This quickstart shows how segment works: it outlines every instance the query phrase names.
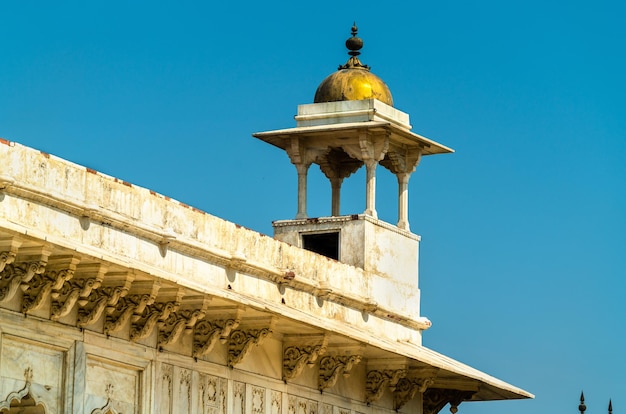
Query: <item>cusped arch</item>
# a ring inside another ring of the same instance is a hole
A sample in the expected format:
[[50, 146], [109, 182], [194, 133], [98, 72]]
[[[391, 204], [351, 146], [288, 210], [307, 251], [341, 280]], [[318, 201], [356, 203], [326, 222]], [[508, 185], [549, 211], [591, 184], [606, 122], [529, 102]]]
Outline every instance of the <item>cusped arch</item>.
[[45, 414], [49, 412], [44, 402], [38, 400], [31, 392], [31, 385], [33, 377], [33, 371], [31, 367], [28, 367], [24, 372], [25, 382], [24, 387], [20, 390], [9, 393], [5, 400], [0, 402], [0, 414], [20, 414], [24, 413], [31, 414]]
[[90, 413], [92, 414], [118, 414], [118, 413], [113, 407], [112, 400], [108, 399], [106, 404], [103, 407], [95, 409]]
[[22, 413], [35, 414], [44, 414], [48, 413], [44, 403], [36, 399], [30, 392], [30, 384], [26, 384], [28, 385], [19, 391], [10, 393], [4, 401], [0, 402], [0, 414], [18, 414]]

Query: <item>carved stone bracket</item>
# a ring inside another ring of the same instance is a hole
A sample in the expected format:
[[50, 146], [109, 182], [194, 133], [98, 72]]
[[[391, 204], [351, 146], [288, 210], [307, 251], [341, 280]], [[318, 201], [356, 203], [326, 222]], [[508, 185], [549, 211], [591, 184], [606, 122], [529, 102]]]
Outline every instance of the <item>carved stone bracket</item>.
[[19, 248], [24, 241], [18, 236], [13, 236], [5, 239], [0, 239], [0, 272], [2, 272], [7, 264], [10, 264], [14, 262]]
[[111, 309], [104, 326], [104, 332], [106, 335], [119, 331], [134, 313], [141, 314], [149, 304], [153, 303], [154, 299], [151, 295], [145, 294], [143, 295], [133, 295], [126, 297], [120, 299], [114, 309]]
[[294, 379], [301, 373], [305, 365], [311, 367], [314, 365], [318, 358], [326, 352], [327, 348], [327, 342], [326, 337], [323, 337], [319, 343], [312, 345], [303, 345], [299, 346], [295, 345], [285, 347], [283, 353], [283, 372], [282, 377], [283, 381]]
[[159, 321], [166, 321], [172, 313], [176, 311], [180, 305], [180, 300], [174, 300], [176, 301], [162, 302], [156, 302], [147, 306], [143, 314], [134, 313], [130, 334], [130, 340], [135, 341], [145, 338], [151, 334]]
[[183, 309], [169, 315], [167, 319], [159, 323], [159, 331], [157, 345], [161, 347], [174, 343], [178, 340], [183, 332], [192, 332], [194, 327], [198, 321], [205, 317], [207, 308], [210, 301], [210, 297], [198, 296], [200, 297], [184, 298], [185, 302], [181, 307], [184, 305], [187, 309]]
[[28, 284], [22, 283], [22, 288], [25, 292], [22, 303], [22, 311], [25, 313], [34, 311], [40, 308], [48, 297], [55, 291], [59, 291], [67, 281], [73, 277], [77, 265], [80, 259], [77, 257], [72, 256], [70, 257], [62, 257], [55, 259], [56, 264], [50, 263], [45, 272], [35, 275]]
[[260, 329], [235, 330], [231, 335], [228, 344], [228, 366], [231, 368], [242, 361], [252, 348], [253, 345], [258, 346], [267, 338], [272, 334], [272, 326]]
[[418, 147], [419, 148], [393, 148], [389, 150], [384, 159], [379, 163], [394, 174], [408, 173], [409, 174], [413, 173], [421, 160], [422, 153], [422, 149]]
[[0, 272], [4, 271], [5, 265], [13, 263], [16, 257], [16, 252], [10, 251], [2, 251], [4, 252], [0, 252]]
[[120, 299], [126, 296], [130, 289], [134, 275], [124, 272], [123, 273], [107, 274], [105, 282], [106, 284], [91, 292], [88, 298], [84, 300], [81, 298], [78, 302], [80, 307], [78, 313], [78, 319], [77, 324], [81, 329], [94, 323], [98, 320], [106, 309], [109, 314], [113, 314]]
[[46, 262], [40, 261], [36, 261], [34, 262], [29, 262], [12, 264], [8, 263], [0, 273], [0, 303], [10, 301], [14, 296], [20, 286], [24, 289], [28, 289], [28, 284], [35, 275], [41, 275], [45, 270]]
[[320, 391], [334, 386], [339, 376], [349, 377], [352, 367], [361, 361], [361, 355], [350, 355], [346, 356], [325, 356], [320, 359], [319, 374], [318, 388]]
[[394, 409], [398, 410], [415, 397], [418, 392], [424, 393], [427, 389], [434, 381], [434, 376], [429, 378], [401, 378], [396, 385], [394, 392]]
[[160, 288], [160, 283], [153, 281], [148, 282], [136, 282], [132, 285], [131, 290], [128, 295], [119, 299], [115, 306], [107, 307], [107, 315], [104, 327], [104, 333], [108, 335], [119, 331], [130, 319], [134, 323], [141, 319], [148, 306], [153, 304], [156, 299], [157, 294]]
[[337, 179], [342, 180], [348, 177], [359, 169], [363, 164], [363, 162], [357, 159], [351, 157], [343, 150], [336, 148], [328, 148], [324, 154], [320, 155], [316, 161], [319, 165], [320, 169], [329, 180]]
[[423, 395], [423, 414], [437, 414], [446, 404], [451, 403], [451, 410], [454, 414], [456, 408], [462, 401], [470, 400], [475, 391], [466, 391], [436, 388], [428, 388]]
[[402, 378], [406, 377], [407, 373], [407, 369], [398, 369], [396, 370], [373, 370], [368, 372], [366, 382], [366, 402], [369, 404], [378, 400], [381, 398], [386, 388], [389, 387], [392, 392], [395, 391], [396, 386]]
[[[51, 309], [51, 320], [57, 320], [71, 312], [75, 305], [79, 300], [84, 303], [89, 297], [92, 291], [100, 287], [106, 271], [106, 266], [99, 264], [84, 266], [78, 268], [74, 277], [63, 285], [61, 289], [53, 291], [51, 295], [53, 299]], [[77, 276], [80, 271], [80, 277]]]
[[240, 323], [240, 318], [234, 319], [223, 319], [211, 321], [205, 320], [201, 320], [195, 325], [192, 355], [194, 358], [198, 358], [210, 352], [219, 339], [224, 344], [228, 339], [232, 330], [237, 328]]

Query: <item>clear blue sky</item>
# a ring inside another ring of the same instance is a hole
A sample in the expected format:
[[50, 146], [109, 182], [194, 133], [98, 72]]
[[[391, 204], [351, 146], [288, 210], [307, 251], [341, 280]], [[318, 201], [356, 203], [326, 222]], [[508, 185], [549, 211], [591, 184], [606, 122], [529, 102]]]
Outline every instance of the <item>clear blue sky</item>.
[[[410, 181], [410, 218], [412, 230], [422, 236], [421, 263], [422, 312], [434, 325], [425, 335], [425, 345], [537, 394], [534, 401], [463, 404], [460, 413], [576, 413], [580, 389], [585, 389], [589, 414], [605, 414], [608, 398], [613, 398], [615, 413], [626, 412], [626, 164], [626, 8], [621, 1], [466, 1], [255, 2], [21, 1], [0, 3], [0, 135], [150, 189], [261, 232], [271, 233], [271, 220], [293, 218], [296, 210], [296, 174], [285, 153], [252, 138], [252, 132], [292, 127], [297, 104], [311, 103], [318, 83], [347, 59], [344, 42], [355, 19], [365, 42], [361, 59], [391, 87], [397, 109], [410, 113], [414, 131], [454, 148], [455, 154], [425, 158]], [[396, 187], [392, 177], [379, 170], [378, 207], [381, 218], [393, 222], [396, 216]], [[310, 215], [327, 215], [330, 210], [329, 186], [318, 171], [311, 170]], [[345, 183], [343, 213], [358, 213], [364, 210], [364, 180], [362, 172]]]

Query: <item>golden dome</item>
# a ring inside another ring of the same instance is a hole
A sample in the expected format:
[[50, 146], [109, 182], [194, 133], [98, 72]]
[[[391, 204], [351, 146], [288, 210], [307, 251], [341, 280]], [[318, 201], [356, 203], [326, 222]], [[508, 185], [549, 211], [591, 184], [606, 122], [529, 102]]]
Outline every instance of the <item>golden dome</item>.
[[346, 46], [350, 50], [349, 55], [351, 56], [346, 64], [339, 67], [338, 71], [325, 78], [318, 87], [314, 99], [314, 103], [353, 100], [376, 99], [393, 107], [393, 99], [390, 91], [387, 85], [377, 76], [370, 72], [370, 68], [366, 65], [363, 65], [358, 58], [359, 52], [363, 45], [363, 41], [356, 36], [358, 29], [355, 24], [352, 28], [352, 37], [346, 41]]

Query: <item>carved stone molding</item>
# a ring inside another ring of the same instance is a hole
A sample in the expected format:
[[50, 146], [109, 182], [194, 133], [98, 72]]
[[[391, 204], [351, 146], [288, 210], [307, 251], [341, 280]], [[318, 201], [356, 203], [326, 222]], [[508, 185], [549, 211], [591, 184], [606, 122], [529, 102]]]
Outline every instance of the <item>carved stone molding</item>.
[[253, 345], [258, 346], [273, 333], [271, 327], [266, 327], [268, 328], [257, 329], [235, 330], [230, 336], [228, 344], [228, 366], [231, 368], [242, 361], [252, 348]]
[[446, 404], [451, 403], [451, 408], [456, 408], [462, 401], [470, 400], [475, 391], [466, 391], [437, 388], [428, 388], [423, 395], [423, 414], [437, 414]]
[[16, 264], [7, 263], [4, 268], [0, 273], [0, 303], [10, 301], [15, 295], [18, 289], [18, 288], [27, 289], [29, 283], [35, 275], [41, 275], [45, 270], [46, 262], [42, 261], [33, 261], [35, 262], [14, 263]]
[[283, 353], [283, 371], [282, 378], [285, 382], [288, 380], [293, 379], [300, 375], [305, 365], [311, 367], [312, 367], [320, 356], [326, 353], [327, 349], [327, 338], [323, 336], [314, 343], [316, 344], [308, 344], [285, 346]]
[[320, 359], [319, 374], [318, 389], [323, 390], [334, 386], [340, 374], [345, 377], [348, 377], [353, 366], [357, 364], [361, 361], [361, 355], [350, 355], [346, 356], [325, 356]]
[[241, 319], [223, 319], [211, 321], [205, 319], [197, 322], [194, 328], [194, 337], [193, 342], [192, 355], [194, 358], [198, 358], [210, 352], [219, 339], [221, 342], [225, 343], [228, 339], [232, 330], [238, 328]]
[[399, 380], [407, 376], [407, 369], [398, 369], [396, 370], [373, 370], [368, 372], [366, 382], [366, 402], [369, 404], [380, 399], [388, 386], [393, 393]]

